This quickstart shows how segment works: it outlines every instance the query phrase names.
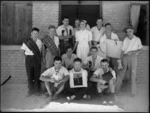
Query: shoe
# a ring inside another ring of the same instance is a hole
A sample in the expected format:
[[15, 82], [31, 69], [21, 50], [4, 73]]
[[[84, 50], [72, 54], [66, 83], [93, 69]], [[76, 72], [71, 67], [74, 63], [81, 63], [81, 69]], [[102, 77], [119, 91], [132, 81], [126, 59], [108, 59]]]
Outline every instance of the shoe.
[[103, 104], [107, 104], [107, 101], [103, 101]]
[[86, 93], [83, 97], [85, 100], [87, 97]]
[[114, 102], [113, 101], [109, 101], [109, 104], [113, 104]]

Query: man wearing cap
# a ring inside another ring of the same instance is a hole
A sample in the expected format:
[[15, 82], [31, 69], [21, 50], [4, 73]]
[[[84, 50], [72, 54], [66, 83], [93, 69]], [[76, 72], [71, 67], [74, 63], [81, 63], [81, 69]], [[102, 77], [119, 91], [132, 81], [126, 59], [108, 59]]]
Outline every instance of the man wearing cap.
[[116, 89], [117, 92], [120, 90], [122, 83], [123, 80], [127, 71], [131, 72], [130, 73], [131, 79], [131, 96], [135, 96], [136, 92], [136, 74], [137, 60], [137, 56], [142, 50], [143, 46], [142, 46], [140, 38], [135, 36], [134, 34], [134, 30], [133, 26], [129, 26], [126, 30], [126, 32], [128, 36], [124, 39], [122, 49], [121, 59], [123, 67], [123, 69], [118, 72], [118, 76], [117, 80]]

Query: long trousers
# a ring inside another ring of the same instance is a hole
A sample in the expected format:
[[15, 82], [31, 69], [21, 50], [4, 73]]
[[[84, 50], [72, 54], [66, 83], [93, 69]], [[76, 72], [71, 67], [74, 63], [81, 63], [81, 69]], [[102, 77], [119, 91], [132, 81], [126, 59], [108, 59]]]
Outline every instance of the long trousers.
[[40, 82], [39, 78], [41, 73], [41, 64], [40, 64], [35, 60], [34, 56], [31, 56], [27, 55], [26, 58], [25, 62], [27, 75], [28, 79], [28, 88], [30, 93], [39, 92], [40, 90]]
[[88, 82], [88, 87], [76, 88], [70, 88], [69, 81], [67, 81], [65, 85], [65, 93], [66, 93], [70, 95], [75, 95], [76, 97], [76, 99], [80, 99], [85, 95], [83, 94], [91, 95], [91, 93], [92, 93], [90, 89], [92, 88], [92, 86], [91, 82]]
[[120, 89], [122, 85], [123, 79], [124, 79], [127, 72], [130, 74], [131, 80], [131, 94], [136, 94], [136, 75], [137, 61], [137, 56], [134, 52], [134, 54], [128, 55], [124, 55], [123, 58], [122, 62], [123, 68], [123, 69], [118, 72], [118, 74], [116, 84], [116, 91], [118, 92]]

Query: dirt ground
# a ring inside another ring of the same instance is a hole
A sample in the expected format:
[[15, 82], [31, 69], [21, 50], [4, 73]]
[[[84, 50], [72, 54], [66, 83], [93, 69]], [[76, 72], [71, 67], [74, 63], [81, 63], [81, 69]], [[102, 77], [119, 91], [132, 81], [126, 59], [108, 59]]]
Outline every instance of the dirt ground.
[[137, 94], [135, 97], [130, 97], [129, 92], [130, 91], [125, 91], [120, 93], [116, 98], [117, 100], [117, 104], [113, 105], [103, 105], [102, 102], [105, 97], [103, 98], [99, 98], [99, 96], [93, 97], [89, 100], [76, 100], [70, 103], [69, 104], [66, 100], [66, 97], [63, 95], [59, 97], [56, 101], [52, 101], [44, 107], [42, 109], [41, 106], [43, 105], [47, 102], [48, 98], [43, 94], [44, 95], [37, 96], [33, 95], [29, 97], [26, 97], [27, 91], [27, 83], [12, 83], [9, 81], [8, 83], [2, 86], [1, 87], [1, 111], [44, 111], [48, 112], [59, 111], [82, 111], [109, 112], [148, 112], [149, 110], [149, 94], [148, 96], [149, 91], [148, 84], [138, 84], [137, 87], [138, 87]]

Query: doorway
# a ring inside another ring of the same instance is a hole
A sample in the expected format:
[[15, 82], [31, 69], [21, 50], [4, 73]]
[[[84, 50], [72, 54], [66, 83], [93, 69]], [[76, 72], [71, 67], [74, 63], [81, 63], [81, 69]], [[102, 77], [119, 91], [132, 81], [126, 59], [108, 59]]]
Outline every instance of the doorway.
[[143, 45], [148, 45], [147, 39], [145, 38], [148, 38], [146, 34], [148, 32], [147, 29], [147, 14], [146, 5], [141, 5], [140, 11], [139, 22], [137, 28], [137, 32], [134, 34], [137, 36], [141, 39]]
[[69, 3], [65, 4], [60, 4], [60, 16], [59, 25], [63, 24], [62, 23], [62, 19], [64, 16], [68, 16], [69, 18], [69, 24], [73, 26], [74, 28], [74, 23], [75, 19], [79, 18], [80, 19], [85, 19], [90, 26], [91, 27], [95, 26], [96, 24], [96, 20], [101, 17], [102, 17], [101, 10], [101, 4], [99, 2], [94, 4], [89, 4], [88, 1], [84, 3], [68, 4]]

